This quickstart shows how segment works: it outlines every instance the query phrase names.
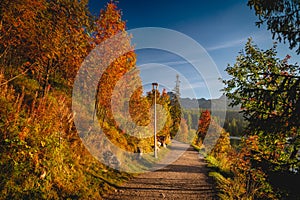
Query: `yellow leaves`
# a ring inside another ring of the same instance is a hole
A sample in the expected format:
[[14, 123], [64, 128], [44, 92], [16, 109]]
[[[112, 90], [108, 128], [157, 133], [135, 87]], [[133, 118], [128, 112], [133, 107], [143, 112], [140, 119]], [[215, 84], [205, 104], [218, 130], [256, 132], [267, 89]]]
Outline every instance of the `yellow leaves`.
[[30, 157], [30, 158], [34, 158], [34, 153], [30, 151], [28, 154]]
[[[8, 0], [3, 0], [1, 6], [5, 6], [1, 21], [0, 33], [1, 37], [0, 44], [8, 48], [12, 46], [14, 50], [12, 53], [15, 61], [23, 62], [30, 59], [32, 63], [37, 63], [31, 68], [34, 73], [34, 78], [37, 78], [41, 83], [48, 76], [52, 76], [54, 72], [60, 74], [72, 83], [71, 76], [74, 79], [76, 72], [82, 61], [88, 52], [89, 44], [88, 37], [83, 27], [89, 29], [87, 22], [89, 18], [87, 15], [87, 9], [82, 1], [75, 4], [69, 1], [55, 2], [57, 1], [32, 0], [16, 1], [12, 2]], [[10, 53], [7, 53], [7, 61], [11, 57]], [[16, 63], [17, 67], [21, 63]]]
[[24, 130], [20, 132], [19, 135], [19, 139], [22, 141], [24, 141], [27, 136], [29, 132], [30, 131], [28, 127], [26, 127], [23, 129]]
[[42, 147], [46, 147], [45, 146], [46, 143], [43, 141], [40, 142], [40, 143]]
[[[95, 43], [99, 44], [108, 38], [112, 37], [118, 33], [124, 33], [121, 41], [117, 41], [107, 49], [104, 49], [104, 55], [101, 55], [107, 59], [113, 58], [117, 51], [122, 52], [130, 48], [130, 40], [126, 32], [124, 32], [125, 28], [125, 23], [121, 19], [120, 11], [119, 11], [114, 3], [108, 3], [106, 9], [107, 10], [102, 10], [99, 18], [96, 23], [97, 27], [96, 34], [96, 39]], [[112, 60], [111, 64], [107, 67], [105, 72], [102, 76], [99, 82], [99, 87], [98, 94], [99, 98], [97, 103], [102, 105], [101, 106], [108, 111], [107, 112], [105, 118], [112, 119], [112, 114], [110, 108], [111, 98], [114, 88], [119, 80], [124, 76], [124, 74], [130, 70], [135, 68], [135, 53], [132, 51], [130, 51], [121, 56], [114, 60]], [[129, 80], [124, 87], [125, 89], [127, 85], [133, 84], [132, 80]], [[137, 76], [134, 78], [138, 79], [139, 77]]]
[[98, 44], [107, 39], [123, 31], [125, 31], [125, 27], [126, 27], [125, 23], [121, 18], [121, 14], [120, 10], [118, 10], [116, 5], [113, 3], [108, 3], [105, 10], [101, 10], [100, 18], [96, 21], [97, 28], [97, 32], [96, 37], [98, 40]]

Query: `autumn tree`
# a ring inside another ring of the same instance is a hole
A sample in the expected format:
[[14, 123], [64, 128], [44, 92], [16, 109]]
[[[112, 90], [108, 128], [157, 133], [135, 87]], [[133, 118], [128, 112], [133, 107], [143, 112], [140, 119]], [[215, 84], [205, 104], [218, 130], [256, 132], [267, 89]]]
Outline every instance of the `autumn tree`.
[[[171, 117], [170, 108], [170, 98], [167, 94], [165, 90], [165, 88], [161, 94], [157, 89], [152, 89], [151, 91], [147, 93], [147, 98], [150, 105], [153, 106], [155, 102], [155, 93], [156, 95], [156, 101], [157, 107], [156, 111], [157, 119], [157, 126], [160, 130], [156, 133], [161, 143], [167, 144], [170, 143], [171, 135], [170, 135], [173, 122]], [[153, 116], [149, 116], [152, 117], [153, 119]]]
[[[0, 2], [0, 152], [0, 199], [100, 199], [104, 192], [113, 185], [118, 184], [117, 180], [124, 179], [125, 174], [108, 168], [91, 154], [83, 143], [79, 126], [74, 126], [74, 114], [70, 108], [71, 100], [70, 90], [76, 74], [83, 60], [93, 46], [93, 34], [90, 34], [90, 26], [93, 22], [89, 15], [86, 0], [18, 0], [14, 1], [4, 0]], [[28, 102], [27, 94], [33, 97]], [[110, 158], [109, 151], [104, 153]], [[81, 95], [88, 99], [88, 95]], [[86, 110], [79, 110], [86, 114]], [[119, 137], [121, 142], [125, 138]], [[88, 119], [89, 115], [83, 115]]]
[[131, 97], [129, 104], [129, 109], [130, 115], [131, 117], [138, 126], [145, 126], [149, 125], [150, 121], [150, 117], [149, 113], [150, 109], [150, 103], [147, 98], [148, 97], [143, 97], [142, 90], [141, 88], [140, 88], [136, 90]]
[[292, 169], [299, 168], [300, 163], [297, 154], [300, 148], [300, 117], [299, 113], [300, 107], [300, 87], [299, 66], [288, 63], [289, 55], [285, 58], [281, 60], [276, 57], [276, 46], [266, 51], [261, 50], [249, 40], [245, 47], [245, 52], [239, 55], [234, 66], [229, 66], [226, 70], [232, 78], [224, 82], [226, 85], [225, 91], [227, 95], [232, 101], [231, 105], [241, 105], [243, 115], [248, 122], [246, 134], [258, 136], [258, 146], [257, 151], [252, 151], [253, 165], [257, 167], [261, 167], [270, 176], [276, 171], [288, 175]]
[[[99, 82], [98, 88], [97, 99], [97, 110], [98, 114], [102, 121], [107, 120], [113, 124], [113, 119], [111, 111], [111, 98], [114, 88], [117, 83], [126, 72], [135, 68], [136, 60], [136, 55], [133, 50], [121, 56], [111, 63], [106, 69], [101, 78]], [[121, 33], [125, 33], [126, 25], [125, 21], [122, 21], [121, 16], [121, 12], [114, 3], [108, 3], [105, 10], [101, 10], [99, 18], [96, 22], [95, 43], [97, 45], [106, 40], [116, 35]], [[115, 42], [118, 43], [118, 41]]]
[[88, 35], [86, 32], [90, 26], [90, 17], [87, 8], [87, 1], [73, 1], [69, 0], [61, 1], [46, 1], [42, 0], [24, 1], [11, 1], [3, 0], [0, 5], [1, 17], [0, 36], [1, 34], [0, 45], [1, 63], [5, 66], [7, 66], [5, 70], [7, 75], [12, 77], [21, 74], [25, 74], [37, 80], [43, 89], [49, 84], [56, 82], [55, 78], [63, 78], [66, 85], [71, 85], [75, 77], [77, 71], [81, 63], [89, 51], [89, 46]]
[[255, 10], [255, 14], [259, 17], [259, 21], [255, 24], [259, 27], [263, 24], [266, 23], [268, 30], [270, 30], [273, 35], [273, 37], [280, 41], [288, 41], [291, 49], [296, 48], [296, 53], [300, 54], [300, 0], [249, 0], [247, 5], [251, 8]]
[[[96, 28], [94, 34], [94, 45], [100, 45], [110, 40], [110, 46], [106, 49], [104, 51], [100, 59], [104, 60], [115, 55], [121, 51], [120, 56], [118, 56], [109, 62], [108, 66], [106, 66], [98, 70], [103, 70], [98, 84], [96, 98], [96, 106], [97, 116], [102, 127], [108, 137], [117, 145], [124, 149], [131, 151], [137, 151], [138, 138], [132, 135], [127, 133], [125, 129], [135, 132], [134, 135], [140, 135], [139, 131], [128, 127], [133, 126], [146, 126], [149, 122], [149, 105], [147, 99], [142, 96], [143, 92], [139, 71], [136, 67], [136, 55], [133, 47], [130, 42], [130, 35], [127, 34], [126, 29], [126, 23], [122, 19], [121, 9], [120, 11], [114, 1], [107, 4], [105, 9], [101, 10], [100, 15], [95, 24]], [[128, 104], [129, 113], [127, 116], [126, 112], [119, 112], [115, 117], [116, 113], [112, 108], [115, 108], [121, 110], [126, 109], [127, 102]], [[134, 124], [128, 123], [129, 119], [133, 120]], [[125, 128], [121, 126], [118, 120], [126, 127]], [[121, 35], [125, 37], [118, 37]], [[114, 118], [117, 117], [118, 121]], [[121, 40], [115, 38], [121, 38]]]
[[173, 123], [173, 121], [171, 116], [170, 107], [170, 98], [165, 89], [163, 89], [163, 91], [159, 100], [159, 102], [162, 106], [164, 111], [164, 117], [166, 120], [164, 126], [163, 124], [163, 128], [158, 134], [158, 136], [163, 136], [164, 138], [165, 139], [161, 142], [168, 145], [171, 141], [171, 131]]
[[210, 111], [206, 110], [202, 112], [201, 113], [198, 123], [197, 137], [197, 141], [196, 143], [197, 145], [201, 145], [202, 144], [204, 139], [206, 135], [210, 125], [211, 119]]

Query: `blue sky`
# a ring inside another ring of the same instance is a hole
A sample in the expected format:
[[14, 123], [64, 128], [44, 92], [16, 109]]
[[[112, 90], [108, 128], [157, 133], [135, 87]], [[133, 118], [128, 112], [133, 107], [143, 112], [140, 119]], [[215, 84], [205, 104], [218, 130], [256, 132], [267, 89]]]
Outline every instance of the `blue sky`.
[[[255, 44], [264, 49], [272, 47], [273, 42], [271, 33], [263, 26], [259, 29], [255, 25], [257, 18], [247, 5], [247, 0], [191, 0], [187, 1], [177, 0], [153, 0], [149, 1], [141, 0], [120, 0], [118, 6], [123, 11], [123, 18], [127, 23], [127, 29], [131, 29], [143, 27], [160, 27], [175, 30], [187, 35], [199, 43], [207, 52], [216, 66], [220, 73], [221, 78], [225, 79], [229, 78], [225, 71], [224, 71], [228, 64], [233, 65], [236, 57], [243, 48], [248, 38], [252, 37]], [[182, 82], [181, 91], [183, 97], [198, 98], [218, 98], [222, 93], [218, 91], [210, 92], [204, 78], [195, 73], [192, 66], [179, 56], [166, 52], [158, 50], [137, 50], [137, 65], [141, 67], [141, 75], [144, 85], [145, 90], [149, 90], [151, 81], [163, 81], [162, 86], [170, 90], [174, 87], [176, 72], [180, 73], [180, 78]], [[278, 57], [283, 58], [288, 54], [292, 56], [292, 63], [299, 62], [299, 55], [296, 55], [295, 51], [289, 49], [287, 44], [278, 44]], [[89, 6], [92, 14], [98, 15], [101, 8], [103, 8], [107, 1], [95, 0], [90, 0]], [[153, 65], [148, 63], [157, 63]]]

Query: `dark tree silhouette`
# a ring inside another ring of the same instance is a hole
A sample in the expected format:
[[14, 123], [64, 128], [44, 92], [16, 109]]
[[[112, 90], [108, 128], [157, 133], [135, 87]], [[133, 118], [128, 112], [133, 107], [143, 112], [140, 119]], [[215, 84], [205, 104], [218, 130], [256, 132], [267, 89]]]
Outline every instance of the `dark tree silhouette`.
[[296, 48], [297, 54], [300, 54], [300, 0], [249, 0], [247, 5], [251, 7], [250, 8], [255, 10], [255, 14], [259, 17], [259, 21], [255, 23], [259, 27], [266, 22], [268, 30], [270, 30], [273, 35], [273, 39], [275, 38], [280, 41], [288, 41], [291, 49]]

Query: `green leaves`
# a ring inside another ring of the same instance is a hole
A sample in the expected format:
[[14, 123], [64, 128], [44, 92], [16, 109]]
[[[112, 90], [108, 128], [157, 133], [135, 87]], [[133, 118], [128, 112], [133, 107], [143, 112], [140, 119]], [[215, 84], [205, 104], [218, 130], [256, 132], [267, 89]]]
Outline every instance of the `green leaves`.
[[232, 67], [229, 66], [226, 71], [233, 77], [229, 80], [222, 81], [228, 86], [224, 90], [229, 98], [233, 100], [231, 104], [236, 105], [241, 104], [245, 118], [249, 119], [249, 127], [253, 131], [259, 131], [268, 129], [268, 133], [274, 133], [287, 131], [291, 129], [291, 126], [286, 126], [286, 122], [299, 126], [299, 123], [293, 123], [296, 119], [291, 117], [296, 111], [297, 102], [299, 98], [299, 79], [294, 65], [288, 65], [287, 63], [288, 57], [282, 60], [275, 57], [276, 53], [276, 45], [272, 48], [266, 51], [259, 50], [255, 45], [253, 45], [250, 38], [245, 47], [245, 53], [241, 53], [237, 58], [236, 64]]
[[259, 21], [255, 23], [259, 28], [261, 24], [266, 23], [268, 30], [270, 30], [273, 35], [273, 39], [276, 38], [279, 42], [284, 41], [288, 41], [291, 49], [296, 49], [297, 54], [300, 54], [300, 44], [299, 46], [300, 38], [300, 17], [299, 19], [300, 11], [300, 2], [297, 0], [274, 0], [270, 1], [266, 0], [248, 0], [248, 6], [255, 9], [255, 14], [259, 17]]
[[274, 174], [274, 171], [289, 174], [291, 169], [299, 168], [300, 163], [295, 156], [299, 149], [298, 143], [300, 135], [300, 119], [299, 114], [300, 92], [300, 87], [299, 66], [289, 64], [288, 61], [290, 57], [288, 54], [285, 58], [281, 60], [276, 57], [276, 44], [271, 49], [264, 51], [253, 45], [250, 38], [245, 47], [245, 52], [240, 53], [234, 66], [229, 66], [226, 70], [232, 79], [222, 81], [227, 85], [224, 90], [226, 94], [232, 101], [231, 105], [241, 105], [243, 115], [249, 123], [246, 133], [247, 138], [244, 142], [250, 142], [249, 138], [256, 137], [254, 150], [251, 146], [248, 156], [252, 164], [251, 169], [261, 170], [268, 175]]

